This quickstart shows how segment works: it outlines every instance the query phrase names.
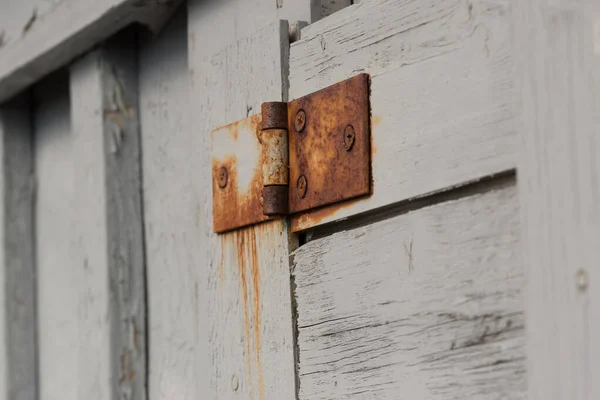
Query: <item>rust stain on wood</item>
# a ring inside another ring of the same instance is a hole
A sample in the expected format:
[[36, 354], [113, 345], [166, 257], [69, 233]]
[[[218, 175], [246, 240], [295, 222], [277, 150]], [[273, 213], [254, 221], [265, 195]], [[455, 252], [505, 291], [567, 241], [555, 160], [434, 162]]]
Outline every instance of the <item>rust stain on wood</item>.
[[371, 118], [371, 127], [375, 127], [379, 125], [381, 121], [381, 116], [377, 115], [373, 115]]
[[224, 235], [220, 237], [221, 247], [220, 247], [222, 252], [219, 269], [219, 277], [221, 285], [221, 288], [223, 288], [223, 284], [225, 279], [225, 274], [224, 267], [225, 261], [225, 256], [224, 252], [227, 250], [226, 243], [227, 243], [225, 235]]
[[312, 227], [319, 224], [322, 221], [330, 218], [335, 215], [340, 211], [346, 208], [350, 207], [364, 199], [361, 197], [327, 206], [312, 210], [292, 217], [291, 224], [291, 228], [292, 232], [298, 232]]
[[220, 270], [220, 278], [222, 282], [228, 262], [225, 258], [228, 250], [235, 248], [235, 259], [230, 261], [237, 264], [241, 300], [243, 315], [243, 330], [245, 361], [245, 367], [247, 379], [250, 384], [248, 389], [250, 398], [254, 398], [256, 388], [260, 399], [266, 399], [263, 369], [261, 358], [262, 349], [261, 286], [261, 278], [257, 237], [266, 234], [264, 224], [244, 228], [221, 235], [222, 252]]
[[246, 240], [247, 230], [252, 229], [251, 227], [231, 234], [235, 236], [237, 252], [237, 262], [240, 274], [241, 292], [243, 305], [244, 319], [244, 338], [246, 350], [245, 354], [246, 364], [246, 371], [248, 375], [248, 380], [251, 384], [250, 385], [251, 398], [252, 396], [252, 381], [251, 348], [251, 338], [249, 301], [249, 297], [246, 273]]
[[258, 376], [259, 396], [260, 400], [265, 398], [264, 381], [261, 359], [261, 331], [262, 327], [261, 320], [261, 312], [260, 281], [260, 273], [258, 255], [258, 250], [256, 240], [256, 231], [262, 230], [262, 226], [257, 226], [247, 230], [249, 237], [250, 266], [253, 290], [253, 306], [254, 316], [253, 320], [254, 336], [254, 349], [256, 357], [256, 363]]
[[371, 118], [370, 125], [370, 129], [371, 133], [370, 137], [371, 155], [371, 160], [373, 160], [375, 155], [377, 152], [377, 147], [374, 139], [373, 132], [373, 128], [377, 127], [381, 122], [381, 118], [382, 119], [380, 115], [373, 115]]
[[121, 355], [121, 373], [119, 381], [119, 384], [124, 384], [128, 380], [133, 381], [135, 377], [135, 370], [133, 369], [133, 365], [131, 353], [130, 349], [124, 349]]

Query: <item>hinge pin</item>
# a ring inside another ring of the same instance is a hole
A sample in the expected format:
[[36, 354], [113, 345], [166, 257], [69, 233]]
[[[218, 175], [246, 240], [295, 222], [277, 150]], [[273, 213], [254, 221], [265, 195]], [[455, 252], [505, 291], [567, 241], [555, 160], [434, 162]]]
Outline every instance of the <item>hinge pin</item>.
[[281, 102], [270, 102], [262, 104], [262, 124], [261, 128], [262, 148], [263, 194], [263, 214], [269, 216], [279, 216], [288, 214], [289, 157], [288, 152], [288, 132], [287, 103]]

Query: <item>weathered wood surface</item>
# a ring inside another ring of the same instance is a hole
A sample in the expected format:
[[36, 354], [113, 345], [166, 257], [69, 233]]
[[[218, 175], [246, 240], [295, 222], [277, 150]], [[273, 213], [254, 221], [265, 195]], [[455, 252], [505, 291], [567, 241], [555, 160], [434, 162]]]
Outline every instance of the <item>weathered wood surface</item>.
[[293, 43], [290, 52], [290, 99], [294, 99], [363, 72], [371, 74], [372, 153], [373, 194], [369, 198], [323, 209], [293, 219], [292, 227], [295, 231], [334, 221], [401, 201], [446, 189], [514, 168], [516, 148], [514, 129], [512, 47], [510, 37], [509, 0], [444, 0], [406, 1], [364, 0], [305, 28], [300, 41]]
[[[191, 16], [197, 15], [195, 10], [201, 10], [202, 26], [196, 24], [195, 20], [190, 21], [195, 25], [190, 33], [190, 42], [192, 46], [196, 37], [203, 42], [205, 56], [212, 55], [240, 39], [250, 36], [265, 26], [278, 20], [288, 20], [290, 24], [299, 21], [310, 23], [326, 17], [350, 4], [350, 0], [259, 0], [255, 1], [231, 0], [226, 4], [219, 0], [188, 0], [188, 8]], [[205, 41], [197, 35], [201, 33], [209, 36], [210, 40]], [[254, 109], [254, 113], [261, 111]]]
[[515, 3], [513, 15], [521, 106], [518, 129], [522, 149], [518, 167], [527, 285], [526, 308], [529, 399], [568, 399], [579, 400], [600, 398], [600, 247], [600, 146], [599, 127], [600, 103], [598, 97], [600, 75], [599, 62], [599, 24], [600, 6], [595, 2], [585, 2], [536, 0]]
[[148, 392], [150, 400], [169, 399], [191, 400], [201, 398], [207, 393], [208, 388], [199, 386], [206, 374], [200, 367], [203, 360], [199, 349], [203, 344], [198, 337], [200, 312], [203, 306], [199, 297], [203, 289], [198, 278], [205, 266], [197, 248], [203, 239], [198, 226], [199, 213], [202, 208], [199, 157], [208, 150], [197, 146], [198, 130], [192, 128], [189, 122], [193, 111], [189, 104], [189, 85], [187, 47], [187, 21], [185, 12], [178, 12], [157, 38], [144, 38], [140, 46], [139, 71], [144, 188], [144, 218], [147, 258], [148, 302]]
[[[200, 396], [229, 397], [236, 395], [287, 398], [294, 393], [293, 359], [289, 285], [287, 229], [279, 222], [247, 232], [248, 237], [231, 235], [224, 242], [225, 251], [221, 251], [220, 239], [212, 233], [212, 212], [210, 133], [216, 127], [259, 112], [261, 103], [267, 99], [280, 100], [287, 92], [281, 45], [287, 34], [278, 23], [256, 35], [259, 30], [281, 18], [304, 21], [311, 20], [311, 1], [189, 1], [188, 35], [190, 52], [188, 82], [183, 65], [188, 58], [179, 36], [186, 19], [180, 15], [156, 42], [143, 44], [140, 67], [145, 188], [145, 221], [148, 255], [150, 347], [149, 373], [150, 397], [154, 399], [195, 399]], [[237, 311], [230, 316], [233, 326], [225, 325], [214, 312], [227, 304]], [[219, 299], [225, 288], [218, 288], [222, 257], [229, 291]], [[192, 87], [191, 106], [187, 96], [188, 85]], [[232, 248], [240, 252], [237, 261], [231, 254]], [[260, 252], [258, 263], [251, 256], [252, 252]], [[236, 346], [223, 351], [230, 341]], [[240, 291], [246, 286], [247, 295]], [[243, 271], [244, 279], [237, 275]]]
[[100, 0], [27, 0], [18, 2], [4, 1], [0, 8], [0, 101], [5, 100], [65, 64], [103, 40], [136, 21], [156, 31], [169, 18], [179, 1]]
[[31, 107], [29, 93], [0, 107], [0, 263], [0, 398], [15, 400], [25, 400], [34, 399], [37, 392], [36, 311], [33, 215], [34, 191]]
[[69, 318], [76, 318], [79, 340], [77, 349], [78, 359], [77, 375], [69, 381], [70, 386], [76, 387], [78, 398], [146, 400], [146, 323], [144, 254], [142, 227], [141, 180], [137, 70], [135, 32], [129, 30], [108, 41], [104, 46], [76, 62], [70, 69], [71, 121], [71, 143], [73, 158], [73, 207], [70, 212], [74, 222], [71, 233], [72, 246], [70, 255], [71, 275], [78, 279], [74, 284], [79, 292], [77, 302], [78, 314]]
[[524, 333], [523, 274], [519, 242], [520, 230], [517, 194], [513, 180], [490, 191], [419, 209], [382, 221], [310, 241], [293, 253], [293, 271], [298, 320], [300, 399], [480, 399], [525, 399], [526, 395]]
[[74, 190], [73, 181], [75, 169], [70, 121], [70, 107], [68, 83], [68, 75], [63, 71], [52, 75], [35, 87], [34, 138], [34, 168], [36, 172], [35, 245], [37, 276], [37, 289], [39, 376], [39, 400], [76, 400], [80, 398], [75, 382], [79, 373], [79, 361], [78, 357], [79, 341], [80, 283], [82, 265], [72, 260], [71, 245], [71, 233], [74, 226], [73, 201]]
[[190, 66], [192, 74], [192, 90], [193, 124], [198, 140], [195, 147], [204, 151], [199, 155], [202, 174], [197, 177], [196, 184], [201, 190], [201, 206], [196, 212], [203, 238], [199, 242], [201, 285], [201, 301], [205, 308], [200, 316], [205, 344], [205, 373], [210, 380], [205, 385], [210, 388], [209, 398], [269, 399], [293, 397], [295, 392], [294, 357], [289, 270], [289, 241], [288, 228], [283, 220], [272, 221], [221, 235], [213, 234], [212, 211], [212, 157], [209, 151], [211, 131], [216, 127], [234, 122], [260, 110], [261, 102], [285, 100], [287, 71], [288, 23], [276, 21], [212, 54], [206, 52], [205, 43], [213, 40], [210, 34], [205, 34], [203, 21], [211, 16], [200, 6], [190, 8]]
[[312, 16], [311, 21], [315, 22], [336, 12], [352, 4], [352, 0], [311, 0], [312, 10], [311, 8]]

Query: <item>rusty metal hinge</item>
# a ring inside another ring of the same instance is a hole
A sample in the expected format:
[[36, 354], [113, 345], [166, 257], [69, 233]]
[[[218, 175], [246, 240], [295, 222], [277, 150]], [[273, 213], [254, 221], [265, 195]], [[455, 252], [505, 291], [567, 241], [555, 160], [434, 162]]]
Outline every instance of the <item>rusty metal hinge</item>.
[[369, 194], [371, 189], [370, 168], [369, 78], [367, 74], [362, 74], [290, 102], [267, 102], [262, 104], [261, 113], [212, 131], [213, 153], [213, 215], [215, 232], [223, 232], [264, 221], [272, 218], [301, 212]]

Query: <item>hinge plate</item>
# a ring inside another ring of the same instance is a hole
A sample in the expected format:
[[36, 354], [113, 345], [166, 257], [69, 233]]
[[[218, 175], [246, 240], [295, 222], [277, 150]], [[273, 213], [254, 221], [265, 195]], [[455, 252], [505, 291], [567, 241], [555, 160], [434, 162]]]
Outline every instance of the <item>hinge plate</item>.
[[[368, 194], [370, 190], [370, 146], [369, 123], [368, 74], [361, 74], [337, 84], [290, 102], [288, 106], [289, 157], [290, 169], [289, 209], [292, 214]], [[304, 111], [305, 128], [298, 133], [296, 119]], [[299, 180], [305, 180], [305, 189]], [[306, 190], [304, 197], [300, 195]]]
[[[288, 206], [290, 215], [369, 194], [371, 189], [370, 168], [369, 78], [366, 73], [354, 77], [290, 102], [287, 107], [289, 150], [289, 175]], [[212, 131], [213, 215], [215, 232], [223, 232], [271, 219], [263, 214], [263, 190], [261, 128], [262, 116], [258, 114]]]

